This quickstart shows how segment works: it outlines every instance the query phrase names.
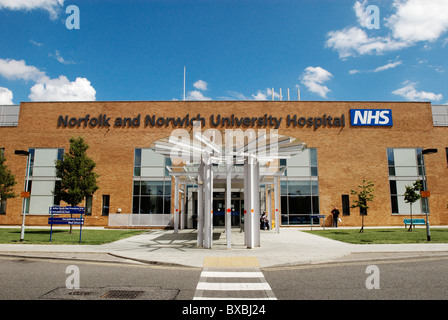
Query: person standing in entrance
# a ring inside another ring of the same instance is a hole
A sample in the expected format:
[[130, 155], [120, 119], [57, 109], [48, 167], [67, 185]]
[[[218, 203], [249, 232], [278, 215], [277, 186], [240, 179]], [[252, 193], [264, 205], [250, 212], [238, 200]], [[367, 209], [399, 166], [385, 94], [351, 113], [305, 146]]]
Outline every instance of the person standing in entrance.
[[338, 207], [333, 207], [335, 208], [331, 211], [333, 218], [333, 227], [336, 227], [337, 228], [338, 221], [340, 212], [339, 211], [337, 208]]

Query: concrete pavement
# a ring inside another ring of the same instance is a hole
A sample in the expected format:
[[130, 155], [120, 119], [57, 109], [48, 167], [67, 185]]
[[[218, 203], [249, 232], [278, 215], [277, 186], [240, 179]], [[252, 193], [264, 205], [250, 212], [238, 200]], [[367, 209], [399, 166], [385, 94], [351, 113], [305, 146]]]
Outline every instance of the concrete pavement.
[[102, 245], [59, 245], [49, 244], [41, 245], [19, 244], [0, 244], [0, 255], [7, 255], [48, 258], [130, 263], [138, 262], [165, 265], [178, 265], [202, 268], [205, 259], [212, 257], [256, 257], [261, 268], [282, 266], [324, 263], [359, 260], [365, 259], [371, 261], [373, 256], [379, 259], [388, 259], [401, 257], [433, 255], [448, 255], [448, 243], [396, 244], [366, 245], [348, 244], [303, 232], [304, 228], [281, 228], [278, 234], [273, 231], [261, 231], [261, 247], [248, 250], [244, 244], [244, 234], [238, 229], [231, 230], [232, 249], [226, 249], [226, 236], [224, 229], [214, 228], [213, 249], [204, 249], [196, 246], [196, 230], [179, 230], [179, 234], [174, 234], [174, 230], [165, 230], [151, 229], [140, 235]]

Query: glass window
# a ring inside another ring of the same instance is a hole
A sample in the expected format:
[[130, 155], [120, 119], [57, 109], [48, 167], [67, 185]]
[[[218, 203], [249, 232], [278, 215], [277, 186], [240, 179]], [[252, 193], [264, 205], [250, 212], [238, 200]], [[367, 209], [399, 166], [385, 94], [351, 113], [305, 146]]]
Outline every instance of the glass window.
[[288, 180], [290, 179], [281, 181], [281, 204], [282, 224], [287, 225], [309, 224], [311, 221], [310, 214], [319, 214], [319, 195], [318, 180]]
[[[30, 198], [25, 199], [25, 212], [31, 214], [49, 214], [49, 207], [56, 205], [60, 205], [61, 199], [53, 195], [54, 190], [60, 187], [60, 182], [56, 175], [56, 160], [62, 160], [64, 155], [64, 148], [28, 148], [30, 165], [27, 169], [29, 176], [29, 184]], [[31, 189], [31, 185], [35, 185], [33, 189]]]
[[145, 214], [169, 214], [171, 211], [171, 181], [134, 181], [133, 206], [133, 213], [136, 214], [140, 213]]
[[350, 206], [349, 195], [342, 195], [342, 211], [343, 215], [350, 215]]
[[[423, 156], [421, 148], [389, 148], [387, 150], [387, 154], [389, 170], [389, 178], [391, 202], [391, 208], [392, 214], [410, 214], [410, 205], [404, 202], [405, 186], [412, 186], [415, 181], [424, 179], [425, 174]], [[424, 201], [419, 200], [413, 204], [412, 209], [414, 214], [424, 213], [426, 209], [423, 204]]]
[[103, 195], [102, 198], [102, 215], [108, 215], [109, 213], [110, 199], [110, 195]]
[[6, 214], [6, 209], [7, 199], [1, 199], [0, 202], [0, 213], [1, 215]]
[[85, 215], [92, 215], [92, 211], [93, 197], [92, 195], [87, 195], [85, 201]]
[[446, 154], [447, 166], [448, 164], [448, 148], [446, 148]]
[[285, 160], [284, 159], [280, 160], [280, 165], [287, 165], [287, 169], [284, 174], [289, 177], [303, 177], [318, 176], [317, 152], [317, 148], [308, 148], [301, 153], [297, 155], [293, 156], [289, 159]]
[[139, 176], [146, 177], [160, 177], [169, 176], [169, 172], [166, 168], [167, 166], [171, 166], [171, 159], [155, 152], [148, 148], [142, 149], [137, 147], [134, 154], [134, 176], [139, 177]]
[[288, 195], [310, 195], [311, 193], [311, 181], [288, 181]]

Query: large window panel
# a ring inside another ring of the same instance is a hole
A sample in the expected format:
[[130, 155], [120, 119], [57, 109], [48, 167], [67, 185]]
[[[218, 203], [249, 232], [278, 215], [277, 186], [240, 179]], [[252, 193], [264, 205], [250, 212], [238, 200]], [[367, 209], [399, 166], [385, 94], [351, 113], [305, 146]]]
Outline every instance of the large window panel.
[[56, 176], [56, 160], [63, 160], [64, 148], [29, 148], [30, 158], [30, 165], [27, 169], [29, 173], [29, 184], [30, 198], [25, 199], [25, 212], [31, 214], [49, 214], [49, 207], [60, 204], [60, 199], [56, 199], [53, 195], [53, 191], [58, 184], [58, 180]]
[[53, 206], [54, 202], [54, 197], [52, 196], [34, 196], [31, 198], [29, 212], [31, 214], [48, 214], [49, 212], [49, 207]]
[[140, 181], [134, 181], [133, 196], [133, 214], [169, 214], [171, 211], [171, 181], [157, 180], [158, 181], [145, 180]]
[[416, 149], [402, 148], [404, 149], [394, 149], [394, 155], [395, 165], [396, 167], [405, 166], [403, 167], [410, 166], [416, 166], [417, 162], [416, 151]]
[[55, 177], [56, 175], [55, 162], [58, 157], [58, 149], [35, 149], [33, 168], [33, 177]]
[[[406, 186], [412, 186], [415, 181], [425, 179], [422, 157], [422, 148], [389, 148], [387, 151], [387, 158], [389, 169], [389, 178], [390, 186], [391, 206], [392, 214], [397, 214], [410, 215], [410, 204], [404, 201], [404, 197]], [[417, 200], [412, 206], [413, 214], [420, 214], [424, 213], [426, 209], [423, 205], [423, 201]]]

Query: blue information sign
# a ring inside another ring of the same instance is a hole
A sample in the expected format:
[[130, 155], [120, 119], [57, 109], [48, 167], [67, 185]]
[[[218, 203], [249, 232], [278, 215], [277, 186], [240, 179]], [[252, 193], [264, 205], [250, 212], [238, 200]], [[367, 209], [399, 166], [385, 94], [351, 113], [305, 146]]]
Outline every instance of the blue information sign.
[[[84, 207], [71, 206], [67, 207], [59, 207], [55, 206], [53, 207], [49, 207], [49, 212], [51, 216], [48, 220], [48, 224], [50, 224], [50, 243], [52, 239], [52, 229], [53, 225], [80, 225], [80, 232], [79, 243], [81, 243], [82, 227], [84, 223], [84, 219], [82, 215], [86, 212]], [[80, 218], [66, 217], [53, 217], [53, 214], [81, 214]]]
[[73, 207], [61, 207], [55, 206], [49, 208], [49, 213], [52, 214], [82, 214], [85, 212], [85, 208], [83, 207], [71, 206]]
[[48, 220], [48, 224], [67, 225], [83, 225], [84, 223], [84, 218], [58, 218], [50, 217]]

